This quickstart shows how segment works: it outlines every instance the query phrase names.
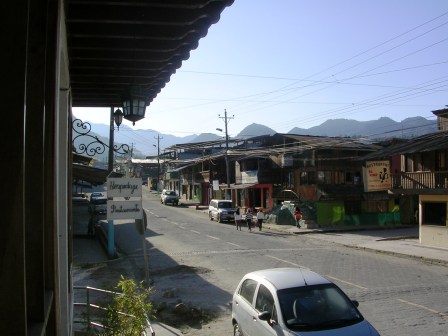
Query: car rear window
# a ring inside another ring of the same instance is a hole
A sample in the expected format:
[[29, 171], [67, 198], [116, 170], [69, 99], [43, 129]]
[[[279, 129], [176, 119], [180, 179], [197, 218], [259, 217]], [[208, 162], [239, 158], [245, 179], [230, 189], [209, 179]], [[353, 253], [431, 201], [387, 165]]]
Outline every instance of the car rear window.
[[232, 208], [232, 206], [231, 202], [219, 202], [218, 204], [218, 208]]

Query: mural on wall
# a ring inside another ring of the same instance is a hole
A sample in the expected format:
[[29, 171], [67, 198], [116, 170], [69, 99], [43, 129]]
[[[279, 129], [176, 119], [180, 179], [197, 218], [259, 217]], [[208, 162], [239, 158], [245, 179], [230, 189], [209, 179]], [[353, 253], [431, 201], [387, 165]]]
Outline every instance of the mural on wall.
[[379, 161], [366, 161], [366, 167], [363, 167], [364, 182], [364, 189], [366, 192], [373, 191], [378, 191], [391, 189], [390, 163], [389, 160], [383, 160]]

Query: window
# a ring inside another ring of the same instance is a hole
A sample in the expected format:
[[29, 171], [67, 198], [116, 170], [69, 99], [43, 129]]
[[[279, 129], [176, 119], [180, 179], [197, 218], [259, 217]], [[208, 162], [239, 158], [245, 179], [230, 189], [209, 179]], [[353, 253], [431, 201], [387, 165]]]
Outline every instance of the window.
[[323, 184], [325, 180], [325, 173], [322, 171], [318, 171], [317, 176], [317, 181], [319, 184]]
[[429, 225], [446, 226], [447, 202], [422, 202], [422, 225]]
[[306, 172], [301, 172], [300, 175], [300, 184], [303, 185], [307, 185], [308, 183], [308, 173]]
[[264, 285], [260, 285], [259, 291], [258, 292], [256, 301], [255, 308], [257, 311], [262, 312], [266, 311], [272, 314], [272, 311], [274, 307], [274, 300], [272, 295], [270, 291]]
[[239, 293], [239, 294], [251, 304], [252, 304], [255, 291], [257, 286], [257, 282], [251, 279], [246, 279], [241, 286]]
[[440, 171], [446, 170], [447, 164], [447, 158], [446, 151], [439, 151], [441, 152], [437, 152], [437, 162], [436, 169]]

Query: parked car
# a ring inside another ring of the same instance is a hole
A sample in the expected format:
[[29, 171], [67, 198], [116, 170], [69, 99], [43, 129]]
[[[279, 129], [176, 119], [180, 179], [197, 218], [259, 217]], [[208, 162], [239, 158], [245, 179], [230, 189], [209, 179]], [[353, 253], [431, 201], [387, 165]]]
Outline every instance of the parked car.
[[91, 202], [95, 199], [99, 198], [104, 197], [103, 193], [99, 192], [92, 192], [90, 195], [90, 202]]
[[215, 220], [219, 222], [228, 221], [234, 221], [234, 216], [236, 209], [232, 204], [232, 200], [220, 200], [214, 199], [210, 201], [208, 211], [210, 220]]
[[72, 202], [76, 204], [84, 204], [88, 203], [88, 201], [87, 197], [85, 193], [73, 193], [72, 196]]
[[245, 275], [240, 282], [233, 296], [232, 307], [232, 322], [234, 330], [234, 335], [257, 336], [274, 335], [347, 336], [379, 336], [378, 332], [361, 314], [358, 309], [358, 302], [350, 300], [344, 292], [335, 284], [321, 275], [304, 268], [275, 268], [251, 272]]
[[103, 197], [99, 197], [92, 199], [91, 200], [89, 206], [89, 212], [92, 214], [99, 215], [103, 215], [107, 214], [107, 197], [101, 196]]
[[177, 206], [179, 202], [179, 198], [175, 191], [169, 190], [163, 190], [161, 196], [161, 203], [166, 205], [166, 204], [170, 203]]

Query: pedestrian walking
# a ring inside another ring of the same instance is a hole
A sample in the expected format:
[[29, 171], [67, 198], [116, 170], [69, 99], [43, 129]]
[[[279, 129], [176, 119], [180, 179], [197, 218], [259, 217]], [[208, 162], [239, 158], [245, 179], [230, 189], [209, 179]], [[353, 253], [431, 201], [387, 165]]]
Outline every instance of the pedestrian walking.
[[245, 217], [249, 232], [250, 231], [252, 231], [251, 229], [253, 217], [253, 214], [251, 208], [248, 208], [246, 211]]
[[262, 231], [262, 224], [265, 217], [264, 213], [262, 208], [260, 207], [258, 210], [257, 214], [256, 218], [257, 216], [257, 222], [259, 230], [260, 231]]
[[297, 205], [295, 208], [294, 215], [296, 222], [296, 227], [301, 228], [301, 225], [300, 225], [302, 217], [302, 212], [301, 212], [299, 207]]
[[240, 210], [240, 208], [238, 207], [235, 212], [234, 218], [235, 218], [236, 229], [241, 231], [241, 226], [242, 216]]

